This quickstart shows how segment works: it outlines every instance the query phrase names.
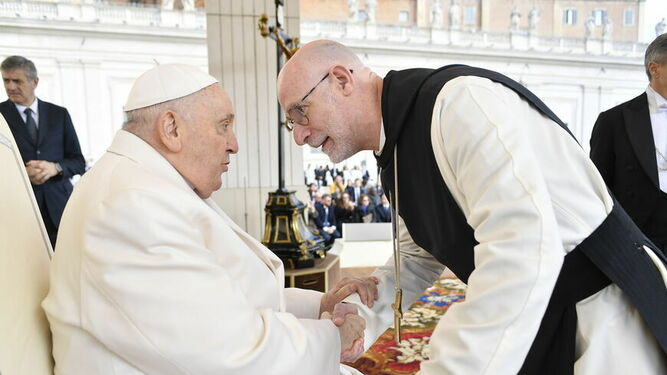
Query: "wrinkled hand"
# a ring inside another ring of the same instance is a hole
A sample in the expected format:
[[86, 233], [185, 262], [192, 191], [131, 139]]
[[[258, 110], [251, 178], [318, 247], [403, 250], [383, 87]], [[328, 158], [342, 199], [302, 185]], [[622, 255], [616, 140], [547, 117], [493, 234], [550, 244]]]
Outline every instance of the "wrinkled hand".
[[359, 294], [362, 303], [368, 307], [372, 307], [374, 303], [378, 298], [377, 284], [379, 283], [379, 279], [373, 276], [362, 278], [344, 278], [337, 283], [331, 290], [323, 295], [321, 299], [320, 309], [320, 313], [327, 312], [331, 312], [334, 310], [334, 306], [355, 292]]
[[40, 185], [42, 184], [52, 177], [58, 174], [57, 167], [56, 169], [55, 163], [43, 160], [31, 160], [26, 163], [26, 171], [30, 180], [32, 184], [36, 185]]
[[[338, 326], [341, 346], [340, 362], [352, 362], [359, 358], [363, 352], [365, 320], [356, 314], [356, 308], [354, 308], [354, 312], [344, 314], [344, 320], [340, 326]], [[328, 312], [324, 312], [321, 316], [322, 319], [333, 319], [334, 318], [332, 314]], [[341, 314], [348, 308], [343, 308], [337, 313]]]
[[[334, 324], [339, 327], [343, 325], [349, 313], [357, 317], [358, 313], [357, 307], [353, 304], [345, 303], [339, 303], [334, 306], [332, 316], [331, 318]], [[355, 340], [351, 348], [345, 350], [341, 350], [341, 362], [354, 362], [364, 353], [364, 338]]]

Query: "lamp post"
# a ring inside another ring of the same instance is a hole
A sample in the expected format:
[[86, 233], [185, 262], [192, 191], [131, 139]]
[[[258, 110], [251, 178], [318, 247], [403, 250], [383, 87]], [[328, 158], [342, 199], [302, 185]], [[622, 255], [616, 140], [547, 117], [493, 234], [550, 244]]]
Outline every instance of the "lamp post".
[[[262, 243], [270, 249], [283, 260], [286, 268], [301, 268], [313, 266], [315, 257], [324, 258], [327, 250], [324, 245], [324, 240], [317, 231], [310, 231], [305, 222], [303, 213], [306, 206], [296, 198], [294, 191], [288, 191], [285, 186], [284, 169], [284, 147], [283, 143], [284, 125], [282, 109], [278, 103], [278, 160], [279, 188], [274, 192], [270, 192], [265, 208], [265, 227]], [[266, 14], [261, 14], [258, 24], [261, 35], [275, 40], [277, 44], [277, 73], [282, 68], [283, 62], [282, 57], [284, 53], [287, 60], [297, 51], [299, 42], [298, 38], [292, 38], [282, 30], [283, 18], [283, 0], [275, 0], [275, 25], [270, 24]]]

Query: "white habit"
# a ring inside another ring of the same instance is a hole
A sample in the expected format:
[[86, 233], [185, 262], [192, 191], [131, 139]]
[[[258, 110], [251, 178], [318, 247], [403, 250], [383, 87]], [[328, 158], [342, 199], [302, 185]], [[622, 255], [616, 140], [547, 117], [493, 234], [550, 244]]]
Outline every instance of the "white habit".
[[[468, 76], [452, 79], [441, 90], [436, 100], [432, 117], [431, 138], [439, 170], [425, 173], [440, 173], [471, 227], [479, 244], [474, 249], [475, 269], [470, 276], [465, 302], [454, 304], [438, 324], [430, 340], [430, 360], [421, 364], [421, 375], [464, 374], [514, 375], [519, 371], [538, 329], [565, 256], [600, 224], [611, 210], [613, 204], [601, 177], [587, 155], [564, 130], [534, 109], [509, 88], [484, 78]], [[616, 285], [611, 285], [576, 305], [578, 316], [575, 374], [667, 374], [665, 355], [635, 309]], [[444, 266], [412, 242], [402, 224], [403, 249], [401, 275], [404, 309], [441, 274]], [[367, 342], [393, 323], [391, 305], [394, 293], [393, 258], [374, 274], [381, 279], [380, 300], [372, 310], [361, 307], [368, 322]], [[409, 200], [401, 200], [401, 206], [410, 205]]]

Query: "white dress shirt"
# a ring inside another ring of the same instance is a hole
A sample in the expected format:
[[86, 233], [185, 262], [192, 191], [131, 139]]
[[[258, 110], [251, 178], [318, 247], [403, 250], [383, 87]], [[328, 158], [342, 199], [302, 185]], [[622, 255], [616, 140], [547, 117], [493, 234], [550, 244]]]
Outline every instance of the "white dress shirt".
[[27, 119], [27, 117], [25, 113], [24, 112], [26, 108], [30, 108], [32, 111], [32, 116], [35, 122], [37, 128], [39, 128], [39, 120], [38, 103], [38, 99], [36, 98], [30, 106], [25, 106], [18, 104], [14, 103], [24, 123], [26, 123]]
[[663, 192], [667, 192], [667, 160], [664, 160], [662, 156], [667, 157], [667, 100], [659, 94], [649, 85], [646, 90], [648, 102], [651, 123], [653, 138], [656, 150], [655, 154], [657, 161], [659, 182], [660, 188]]

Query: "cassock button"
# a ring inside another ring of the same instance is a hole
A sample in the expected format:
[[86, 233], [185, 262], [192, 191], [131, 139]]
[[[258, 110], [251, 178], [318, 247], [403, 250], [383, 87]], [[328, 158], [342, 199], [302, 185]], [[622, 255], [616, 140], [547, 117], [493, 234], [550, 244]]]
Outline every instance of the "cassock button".
[[37, 150], [36, 153], [38, 155], [40, 155], [41, 151], [40, 153], [40, 150]]

